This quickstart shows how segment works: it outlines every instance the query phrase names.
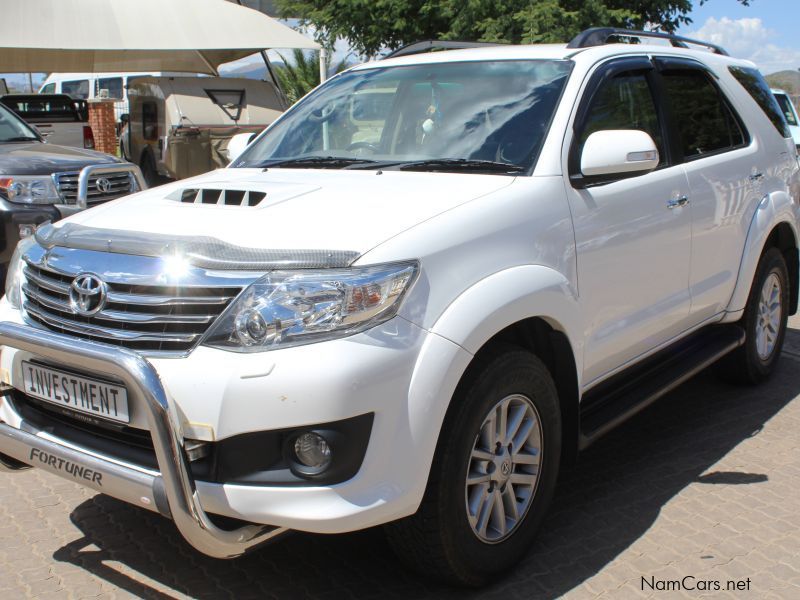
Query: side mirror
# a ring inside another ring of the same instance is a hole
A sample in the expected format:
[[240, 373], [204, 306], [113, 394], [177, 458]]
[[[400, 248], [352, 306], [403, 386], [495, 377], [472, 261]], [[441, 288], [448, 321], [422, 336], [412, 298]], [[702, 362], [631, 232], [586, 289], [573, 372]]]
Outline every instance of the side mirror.
[[120, 115], [120, 123], [124, 125], [128, 123], [130, 119], [130, 115], [128, 113], [124, 113]]
[[637, 130], [603, 130], [591, 134], [585, 142], [580, 159], [580, 166], [581, 174], [585, 177], [610, 176], [618, 175], [622, 177], [644, 174], [656, 168], [659, 162], [659, 154], [655, 143], [648, 133]]
[[259, 134], [255, 133], [241, 133], [233, 136], [228, 143], [227, 148], [227, 155], [230, 164], [237, 159], [245, 150], [250, 143]]

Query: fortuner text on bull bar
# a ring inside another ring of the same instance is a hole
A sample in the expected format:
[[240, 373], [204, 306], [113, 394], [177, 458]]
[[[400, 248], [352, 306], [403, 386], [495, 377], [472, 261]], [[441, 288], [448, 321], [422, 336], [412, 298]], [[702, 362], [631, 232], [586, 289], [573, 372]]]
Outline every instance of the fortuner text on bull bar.
[[[75, 368], [101, 372], [119, 378], [130, 392], [140, 398], [138, 405], [146, 411], [161, 477], [146, 474], [40, 438], [35, 435], [0, 423], [0, 470], [11, 471], [25, 469], [5, 459], [3, 455], [17, 461], [54, 470], [67, 463], [93, 471], [102, 477], [83, 477], [83, 484], [118, 498], [150, 509], [168, 513], [187, 542], [200, 552], [216, 558], [233, 558], [284, 533], [286, 529], [260, 525], [246, 525], [232, 531], [222, 530], [213, 524], [201, 506], [187, 462], [181, 431], [174, 405], [170, 403], [156, 372], [145, 358], [132, 351], [8, 323], [0, 323], [0, 346], [8, 345]], [[169, 507], [159, 507], [161, 494], [165, 495]], [[153, 501], [146, 503], [139, 501], [143, 497]]]

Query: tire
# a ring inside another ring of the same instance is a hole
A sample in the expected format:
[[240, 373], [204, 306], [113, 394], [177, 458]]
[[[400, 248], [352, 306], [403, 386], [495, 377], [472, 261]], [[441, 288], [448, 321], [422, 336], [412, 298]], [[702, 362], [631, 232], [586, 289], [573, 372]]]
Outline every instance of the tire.
[[[456, 393], [441, 433], [422, 504], [414, 516], [386, 525], [387, 537], [398, 555], [408, 565], [425, 575], [454, 584], [475, 587], [486, 584], [496, 575], [514, 566], [526, 553], [551, 501], [558, 474], [561, 450], [561, 420], [556, 387], [545, 365], [532, 353], [513, 347], [503, 347], [501, 351], [473, 364]], [[514, 441], [517, 453], [513, 455], [495, 439], [493, 461], [484, 460], [486, 449], [492, 446], [490, 414], [501, 419], [502, 406], [508, 411], [507, 430], [512, 431], [515, 423], [520, 422]], [[494, 503], [482, 501], [486, 492]], [[475, 483], [467, 484], [468, 473]], [[514, 507], [519, 513], [514, 521]]]
[[158, 173], [154, 158], [149, 151], [145, 151], [142, 156], [140, 163], [142, 174], [148, 187], [155, 187], [163, 183]]
[[745, 343], [723, 359], [718, 368], [718, 374], [724, 379], [734, 383], [752, 385], [762, 382], [772, 374], [779, 359], [786, 332], [789, 306], [789, 291], [790, 281], [785, 260], [779, 249], [773, 247], [766, 250], [759, 261], [743, 318], [740, 323], [745, 332]]

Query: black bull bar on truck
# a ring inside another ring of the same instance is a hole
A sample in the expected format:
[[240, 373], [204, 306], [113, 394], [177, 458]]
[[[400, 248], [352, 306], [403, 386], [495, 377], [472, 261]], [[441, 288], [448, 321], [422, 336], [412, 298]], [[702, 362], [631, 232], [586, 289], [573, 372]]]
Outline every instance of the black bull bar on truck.
[[185, 540], [198, 551], [215, 558], [233, 558], [259, 546], [286, 532], [285, 528], [254, 524], [248, 524], [231, 531], [221, 529], [212, 522], [201, 506], [184, 448], [184, 442], [175, 405], [170, 402], [156, 371], [145, 358], [130, 350], [70, 337], [3, 321], [0, 325], [0, 346], [7, 346], [81, 370], [111, 375], [123, 382], [136, 408], [145, 411], [160, 473], [153, 474], [128, 467], [48, 440], [28, 431], [0, 422], [0, 472], [19, 472], [33, 465], [119, 499], [171, 517]]

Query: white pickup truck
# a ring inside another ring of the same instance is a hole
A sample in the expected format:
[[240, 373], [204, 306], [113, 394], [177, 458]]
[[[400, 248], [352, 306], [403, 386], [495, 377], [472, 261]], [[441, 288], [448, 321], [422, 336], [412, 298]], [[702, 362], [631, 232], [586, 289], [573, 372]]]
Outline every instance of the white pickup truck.
[[11, 94], [0, 97], [0, 102], [12, 110], [29, 124], [34, 126], [47, 142], [54, 145], [92, 149], [94, 148], [94, 137], [86, 115], [81, 114], [70, 96], [63, 94]]
[[423, 571], [459, 584], [484, 585], [523, 556], [545, 515], [562, 465], [615, 426], [714, 362], [723, 377], [752, 385], [769, 377], [780, 357], [788, 315], [797, 312], [800, 168], [784, 116], [754, 64], [731, 58], [717, 46], [661, 34], [595, 28], [562, 45], [498, 46], [424, 53], [413, 47], [337, 75], [287, 111], [226, 168], [143, 192], [42, 228], [18, 246], [0, 308], [0, 464], [8, 471], [36, 467], [169, 517], [196, 550], [221, 559], [237, 556], [292, 530], [335, 534], [384, 524], [401, 558]]

